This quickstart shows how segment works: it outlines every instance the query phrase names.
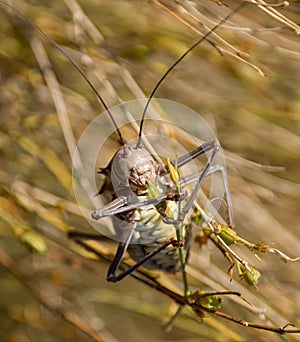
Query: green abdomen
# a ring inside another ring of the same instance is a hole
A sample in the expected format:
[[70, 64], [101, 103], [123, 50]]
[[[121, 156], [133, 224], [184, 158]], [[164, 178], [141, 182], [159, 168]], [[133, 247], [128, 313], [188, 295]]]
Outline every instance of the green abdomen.
[[[173, 225], [164, 223], [161, 216], [153, 206], [148, 206], [140, 210], [139, 209], [140, 218], [137, 222], [135, 231], [138, 235], [138, 243], [130, 244], [128, 247], [128, 251], [130, 255], [135, 261], [139, 261], [158, 247], [168, 239], [172, 238], [176, 238], [176, 232]], [[169, 245], [146, 262], [143, 266], [150, 269], [162, 270], [171, 273], [177, 273], [180, 269], [179, 248], [172, 245]]]

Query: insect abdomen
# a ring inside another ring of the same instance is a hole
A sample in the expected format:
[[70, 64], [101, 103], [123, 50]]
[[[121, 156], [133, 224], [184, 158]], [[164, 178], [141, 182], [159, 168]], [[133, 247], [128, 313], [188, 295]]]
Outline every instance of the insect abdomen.
[[[140, 219], [137, 223], [135, 230], [139, 235], [137, 243], [131, 244], [128, 247], [128, 252], [133, 259], [138, 262], [168, 239], [172, 238], [176, 238], [176, 232], [174, 226], [163, 222], [162, 217], [154, 206], [148, 206], [139, 211]], [[179, 256], [179, 252], [178, 247], [174, 247], [173, 245], [169, 245], [164, 249], [154, 256], [144, 264], [145, 268], [156, 270], [162, 270], [169, 273], [175, 273], [179, 271], [181, 266]]]

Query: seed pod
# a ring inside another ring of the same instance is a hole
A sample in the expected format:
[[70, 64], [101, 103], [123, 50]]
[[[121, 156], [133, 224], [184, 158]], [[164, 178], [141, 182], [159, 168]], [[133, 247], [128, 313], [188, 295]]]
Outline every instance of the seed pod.
[[204, 292], [200, 290], [201, 291], [197, 291], [191, 295], [191, 297], [195, 302], [195, 304], [207, 309], [213, 311], [217, 310], [221, 308], [221, 304], [222, 300], [220, 296], [215, 294], [209, 294]]
[[20, 239], [22, 243], [24, 243], [28, 247], [34, 252], [41, 254], [45, 253], [47, 250], [47, 246], [45, 241], [40, 235], [35, 232], [31, 231], [28, 231], [23, 234]]
[[233, 244], [237, 241], [236, 240], [237, 235], [235, 231], [229, 227], [224, 225], [220, 225], [220, 231], [219, 235], [226, 244], [229, 245]]
[[242, 265], [239, 266], [240, 270], [240, 274], [241, 278], [244, 278], [246, 282], [250, 285], [258, 285], [260, 280], [261, 276], [260, 272], [254, 267], [252, 266], [250, 266], [252, 273], [251, 273]]

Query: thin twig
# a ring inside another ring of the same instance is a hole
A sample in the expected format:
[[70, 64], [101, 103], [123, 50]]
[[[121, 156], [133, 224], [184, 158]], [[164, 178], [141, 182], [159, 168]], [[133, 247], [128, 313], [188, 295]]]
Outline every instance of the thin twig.
[[[232, 49], [235, 52], [231, 52], [215, 44], [213, 46], [223, 55], [227, 54], [228, 55], [238, 60], [252, 68], [256, 71], [262, 76], [265, 76], [264, 72], [256, 65], [248, 61], [244, 58], [241, 56], [246, 54], [240, 51], [235, 48], [229, 43], [225, 41], [225, 40], [215, 33], [213, 33], [218, 39]], [[198, 30], [191, 25], [185, 20], [181, 18], [176, 14], [158, 1], [157, 0], [153, 0], [154, 4], [161, 8], [180, 22], [196, 33], [197, 35], [202, 36], [204, 35]], [[206, 28], [207, 28], [204, 24], [202, 25]]]

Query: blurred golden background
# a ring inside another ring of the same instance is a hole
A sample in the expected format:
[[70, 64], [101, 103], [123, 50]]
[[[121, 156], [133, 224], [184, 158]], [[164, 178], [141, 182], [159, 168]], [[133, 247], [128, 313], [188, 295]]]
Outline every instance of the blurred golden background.
[[[112, 285], [105, 281], [107, 265], [88, 259], [92, 257], [69, 242], [65, 234], [71, 229], [91, 231], [76, 205], [72, 187], [72, 156], [77, 141], [87, 125], [103, 111], [91, 90], [79, 74], [57, 49], [40, 37], [24, 19], [1, 5], [0, 35], [1, 86], [0, 145], [0, 294], [0, 339], [4, 341], [140, 341], [146, 338], [151, 341], [300, 341], [300, 335], [279, 336], [271, 333], [244, 328], [208, 315], [200, 324], [190, 317], [182, 316], [177, 319], [171, 332], [166, 333], [162, 326], [173, 307], [170, 299], [129, 277], [119, 284]], [[300, 1], [292, 1], [289, 7], [275, 7], [285, 18], [274, 16], [250, 3], [216, 32], [226, 41], [212, 35], [210, 39], [217, 44], [219, 51], [205, 41], [198, 47], [169, 75], [155, 96], [177, 101], [191, 108], [203, 116], [214, 129], [225, 151], [237, 230], [240, 235], [252, 241], [265, 241], [276, 246], [292, 257], [299, 256], [300, 164], [300, 47], [296, 23], [300, 23]], [[19, 1], [8, 2], [30, 18], [67, 51], [82, 67], [110, 107], [121, 102], [147, 96], [169, 66], [199, 38], [199, 32], [205, 32], [238, 5], [239, 1], [226, 1], [227, 7], [211, 1], [99, 1], [91, 0]], [[228, 289], [240, 291], [253, 305], [252, 309], [226, 298], [222, 310], [247, 320], [279, 326], [292, 323], [300, 327], [299, 263], [284, 263], [276, 256], [265, 255], [257, 265], [263, 274], [258, 290], [235, 278], [231, 283], [226, 272], [228, 265], [215, 247], [196, 251], [190, 269], [192, 282], [202, 288], [211, 290]], [[115, 247], [107, 246], [103, 253], [112, 255]], [[166, 277], [170, 285], [175, 279]], [[32, 247], [41, 253], [31, 252]]]

